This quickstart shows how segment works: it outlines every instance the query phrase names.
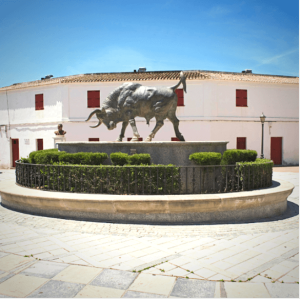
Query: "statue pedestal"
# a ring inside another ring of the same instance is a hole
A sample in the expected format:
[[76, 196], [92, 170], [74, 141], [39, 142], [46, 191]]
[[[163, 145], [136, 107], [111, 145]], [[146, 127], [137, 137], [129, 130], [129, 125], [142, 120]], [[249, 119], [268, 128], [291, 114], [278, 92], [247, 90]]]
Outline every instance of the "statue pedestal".
[[[112, 152], [121, 152], [129, 154], [138, 153], [148, 153], [151, 155], [152, 163], [157, 164], [173, 164], [179, 166], [191, 166], [196, 165], [191, 161], [189, 161], [189, 155], [196, 152], [218, 152], [222, 154], [226, 149], [227, 141], [208, 141], [200, 142], [196, 141], [184, 142], [170, 142], [172, 141], [165, 142], [161, 141], [143, 142], [101, 142], [58, 142], [58, 147], [59, 151], [66, 151], [67, 153], [88, 152], [103, 152], [108, 154], [109, 157]], [[110, 159], [107, 159], [103, 164], [111, 164]]]
[[66, 142], [66, 139], [64, 135], [55, 135], [57, 136], [53, 137], [54, 141], [54, 148], [58, 148], [58, 144], [56, 143], [61, 142]]

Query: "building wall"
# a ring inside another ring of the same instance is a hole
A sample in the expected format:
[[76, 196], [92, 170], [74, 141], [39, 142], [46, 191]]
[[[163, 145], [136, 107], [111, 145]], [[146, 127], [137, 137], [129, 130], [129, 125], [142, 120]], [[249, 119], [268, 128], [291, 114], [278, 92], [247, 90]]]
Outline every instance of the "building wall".
[[[261, 140], [261, 125], [259, 117], [263, 111], [267, 117], [264, 133], [264, 152], [266, 158], [270, 158], [270, 137], [283, 137], [283, 164], [299, 164], [299, 130], [298, 126], [299, 110], [299, 96], [298, 85], [288, 84], [273, 84], [236, 81], [198, 80], [189, 80], [187, 84], [187, 94], [184, 94], [185, 106], [177, 108], [177, 115], [180, 121], [180, 130], [186, 141], [209, 141], [222, 140], [229, 141], [228, 149], [236, 148], [236, 137], [247, 137], [246, 145], [248, 149], [256, 150], [260, 156]], [[90, 138], [99, 137], [101, 141], [114, 141], [118, 136], [121, 130], [121, 122], [114, 131], [108, 131], [104, 124], [95, 129], [88, 127], [97, 124], [97, 120], [94, 116], [90, 122], [83, 122], [94, 109], [87, 107], [87, 90], [100, 90], [100, 104], [117, 87], [123, 82], [95, 82], [93, 83], [75, 83], [40, 86], [0, 92], [0, 125], [6, 124], [8, 129], [6, 134], [2, 126], [0, 133], [0, 168], [9, 168], [12, 164], [11, 138], [19, 138], [20, 157], [26, 157], [32, 151], [36, 150], [36, 138], [44, 138], [44, 149], [54, 147], [53, 137], [58, 123], [63, 123], [67, 141], [86, 141]], [[172, 124], [166, 119], [165, 124], [158, 132], [154, 140], [161, 141], [170, 141], [171, 137], [175, 137]], [[138, 130], [144, 141], [156, 124], [153, 118], [148, 127], [144, 118], [136, 118]], [[248, 89], [248, 107], [236, 107], [236, 89]], [[35, 94], [44, 93], [44, 110], [35, 112]], [[146, 81], [140, 83], [149, 86], [173, 86], [177, 81]], [[133, 136], [130, 124], [127, 128], [124, 140]]]

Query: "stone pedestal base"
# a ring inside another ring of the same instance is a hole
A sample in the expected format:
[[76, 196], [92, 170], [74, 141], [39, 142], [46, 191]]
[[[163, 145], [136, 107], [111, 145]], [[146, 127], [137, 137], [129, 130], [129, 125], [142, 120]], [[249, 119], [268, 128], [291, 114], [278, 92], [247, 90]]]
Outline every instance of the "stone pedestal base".
[[[111, 153], [117, 152], [121, 152], [129, 154], [136, 153], [148, 153], [151, 155], [152, 163], [157, 164], [173, 164], [179, 166], [191, 166], [195, 164], [189, 160], [189, 155], [196, 152], [218, 152], [222, 154], [226, 149], [227, 141], [208, 141], [204, 142], [193, 141], [189, 142], [57, 142], [59, 151], [66, 151], [67, 153], [88, 152], [103, 152], [108, 154], [109, 157]], [[103, 163], [106, 164], [111, 164], [110, 159], [109, 159]]]
[[66, 140], [65, 136], [61, 135], [56, 135], [58, 136], [53, 137], [54, 141], [54, 148], [58, 148], [58, 142], [66, 142]]

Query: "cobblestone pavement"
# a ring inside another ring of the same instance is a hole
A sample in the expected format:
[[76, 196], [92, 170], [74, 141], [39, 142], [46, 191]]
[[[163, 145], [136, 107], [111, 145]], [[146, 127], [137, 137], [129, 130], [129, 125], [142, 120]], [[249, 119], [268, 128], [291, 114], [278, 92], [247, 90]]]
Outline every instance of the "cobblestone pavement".
[[[115, 224], [68, 220], [36, 216], [15, 212], [0, 206], [0, 297], [103, 297], [174, 298], [195, 297], [199, 298], [220, 297], [250, 297], [254, 298], [275, 297], [299, 297], [299, 233], [299, 174], [295, 172], [285, 172], [283, 167], [272, 177], [289, 181], [295, 185], [295, 189], [288, 199], [288, 209], [282, 216], [245, 223], [189, 225], [188, 226]], [[0, 180], [13, 180], [14, 170], [0, 170]]]

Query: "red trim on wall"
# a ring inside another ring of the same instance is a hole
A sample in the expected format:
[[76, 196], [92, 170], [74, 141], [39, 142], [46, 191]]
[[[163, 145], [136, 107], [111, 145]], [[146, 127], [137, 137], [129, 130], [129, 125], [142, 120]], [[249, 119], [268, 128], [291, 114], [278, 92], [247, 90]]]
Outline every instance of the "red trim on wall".
[[178, 100], [177, 105], [178, 106], [184, 106], [184, 96], [183, 89], [176, 89], [175, 91], [177, 95]]
[[87, 104], [88, 108], [93, 108], [100, 107], [100, 90], [96, 90], [98, 91], [87, 91]]
[[246, 149], [246, 137], [237, 137], [237, 145], [236, 149]]
[[15, 161], [18, 160], [19, 160], [19, 139], [11, 139], [12, 145], [12, 153], [13, 163], [13, 167], [16, 167]]
[[247, 107], [247, 90], [243, 90], [237, 89], [236, 92], [236, 106], [239, 107]]
[[44, 110], [44, 103], [43, 94], [36, 94], [35, 97], [35, 110]]
[[89, 142], [94, 141], [100, 141], [100, 139], [98, 138], [89, 138], [88, 141], [91, 141]]
[[37, 148], [38, 152], [39, 150], [43, 150], [43, 139], [37, 139]]

